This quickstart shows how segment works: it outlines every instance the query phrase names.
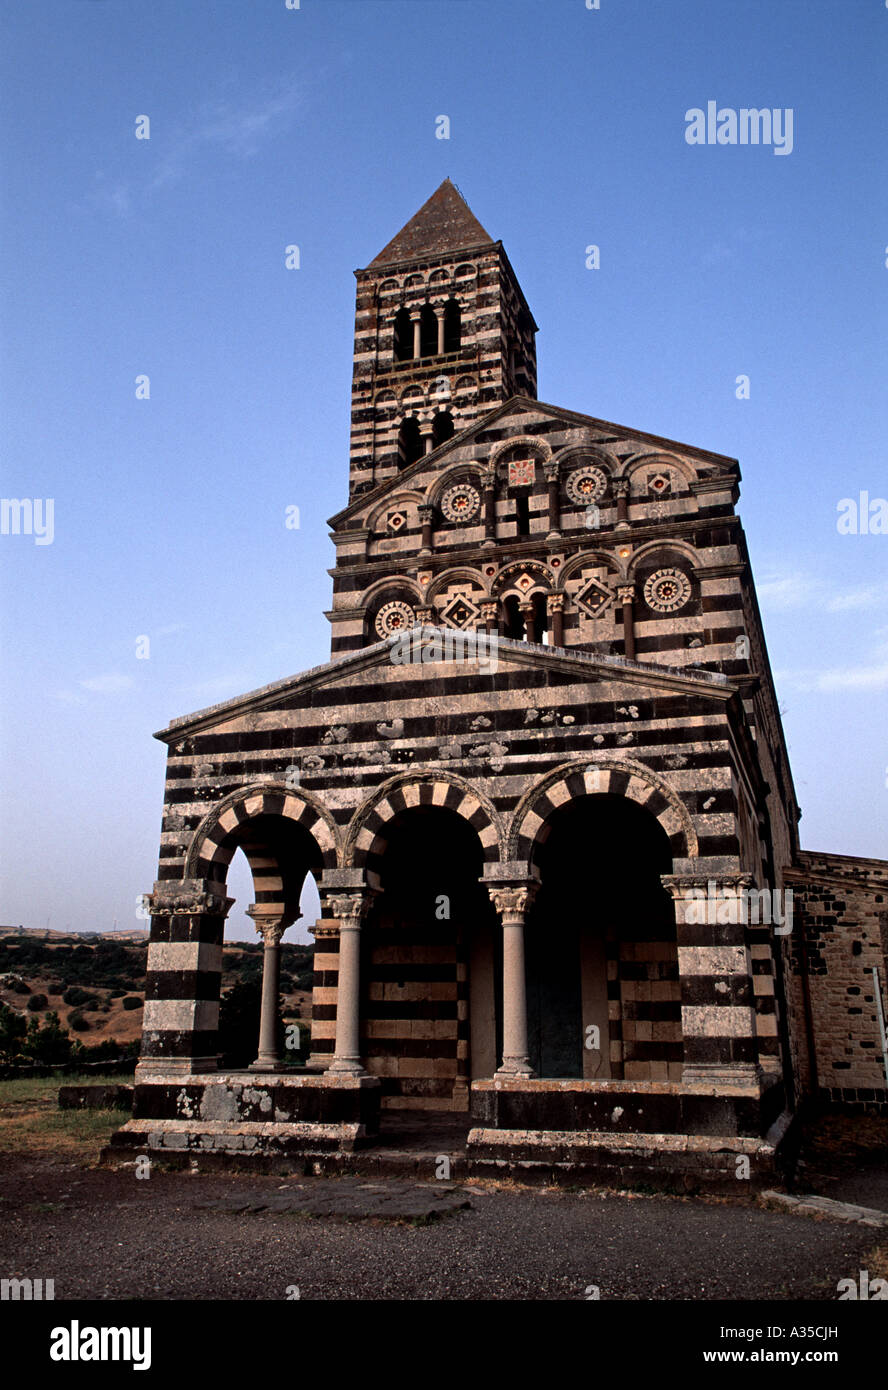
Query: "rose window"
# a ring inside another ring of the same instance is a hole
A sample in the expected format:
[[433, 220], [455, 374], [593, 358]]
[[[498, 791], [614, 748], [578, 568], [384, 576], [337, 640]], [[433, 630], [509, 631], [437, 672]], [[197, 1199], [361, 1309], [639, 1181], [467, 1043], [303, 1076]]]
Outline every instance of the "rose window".
[[671, 568], [655, 571], [645, 582], [643, 591], [645, 600], [650, 608], [659, 612], [674, 612], [686, 604], [691, 594], [691, 585], [686, 575], [678, 569]]
[[381, 607], [376, 617], [375, 624], [375, 629], [380, 639], [402, 632], [414, 625], [414, 610], [404, 601], [390, 601]]
[[577, 505], [583, 506], [602, 498], [607, 486], [607, 476], [599, 467], [590, 466], [575, 471], [567, 478], [566, 489], [569, 499]]
[[444, 494], [441, 500], [441, 510], [446, 519], [453, 522], [460, 522], [468, 520], [475, 516], [480, 506], [480, 496], [477, 490], [469, 484], [458, 484], [448, 489]]

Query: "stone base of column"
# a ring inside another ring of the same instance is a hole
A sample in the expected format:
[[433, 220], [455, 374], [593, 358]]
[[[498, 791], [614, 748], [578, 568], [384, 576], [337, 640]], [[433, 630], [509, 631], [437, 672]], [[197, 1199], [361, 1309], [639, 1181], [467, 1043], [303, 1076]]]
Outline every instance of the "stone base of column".
[[283, 1072], [289, 1070], [277, 1057], [263, 1058], [261, 1054], [254, 1062], [249, 1065], [248, 1070], [258, 1072], [274, 1073]]
[[347, 1074], [355, 1076], [366, 1076], [368, 1075], [359, 1058], [334, 1058], [327, 1070], [328, 1073], [342, 1074]]
[[534, 1071], [526, 1057], [504, 1057], [502, 1065], [497, 1070], [495, 1075], [500, 1076], [530, 1078], [536, 1076]]

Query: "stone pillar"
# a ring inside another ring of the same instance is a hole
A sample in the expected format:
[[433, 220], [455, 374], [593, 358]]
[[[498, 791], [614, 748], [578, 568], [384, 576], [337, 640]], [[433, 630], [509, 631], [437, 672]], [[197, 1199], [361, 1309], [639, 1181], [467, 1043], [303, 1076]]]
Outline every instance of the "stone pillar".
[[217, 1070], [218, 1061], [218, 1023], [224, 922], [234, 901], [226, 896], [224, 882], [202, 879], [159, 880], [146, 901], [151, 920], [140, 1060], [136, 1075], [179, 1075]]
[[629, 479], [616, 479], [613, 483], [613, 491], [617, 504], [617, 528], [625, 528], [629, 526], [628, 509], [628, 504], [630, 489]]
[[559, 469], [557, 463], [546, 463], [544, 467], [548, 491], [548, 515], [549, 539], [557, 539], [560, 535], [560, 492]]
[[264, 943], [259, 1045], [258, 1054], [249, 1070], [276, 1071], [282, 1069], [281, 1059], [277, 1044], [278, 1014], [278, 1002], [280, 983], [280, 944], [284, 932], [302, 913], [285, 915], [272, 904], [267, 908], [260, 904], [254, 904], [246, 909]]
[[418, 509], [421, 525], [421, 553], [430, 553], [432, 548], [432, 535], [434, 508], [428, 504], [421, 504]]
[[428, 425], [426, 429], [422, 431], [422, 437], [424, 448], [424, 454], [430, 453], [434, 447], [433, 432], [432, 426]]
[[498, 633], [499, 627], [498, 615], [499, 605], [497, 601], [493, 600], [491, 601], [483, 601], [480, 605], [481, 618], [484, 623], [488, 633]]
[[746, 905], [742, 892], [753, 885], [752, 875], [737, 873], [710, 879], [699, 876], [661, 875], [661, 882], [674, 899], [681, 993], [684, 1059], [683, 1081], [720, 1086], [759, 1086], [762, 1072], [758, 1066], [752, 964], [746, 937]]
[[489, 894], [502, 923], [503, 933], [503, 1061], [496, 1075], [529, 1077], [534, 1074], [528, 1059], [524, 934], [525, 917], [537, 887], [536, 883], [527, 882], [516, 886], [488, 886]]
[[534, 604], [530, 603], [523, 603], [519, 605], [519, 610], [524, 620], [526, 632], [526, 641], [533, 643], [537, 641]]
[[330, 1066], [329, 1071], [365, 1075], [360, 1055], [360, 937], [362, 920], [369, 909], [372, 898], [370, 892], [363, 890], [338, 894], [326, 899], [333, 916], [339, 920], [339, 959], [336, 1016], [336, 1042], [334, 1058]]
[[565, 596], [563, 592], [547, 595], [547, 610], [550, 616], [552, 631], [552, 642], [555, 647], [562, 647], [564, 635], [564, 606]]
[[413, 328], [413, 359], [419, 359], [421, 354], [421, 327], [420, 316], [418, 312], [411, 312], [411, 320]]
[[444, 343], [445, 315], [443, 306], [442, 305], [437, 315], [437, 356], [443, 356], [445, 350]]
[[627, 659], [634, 660], [636, 656], [633, 606], [634, 594], [634, 585], [620, 585], [618, 589], [618, 600], [622, 605], [624, 642], [624, 654]]
[[495, 479], [492, 473], [485, 476], [483, 484], [483, 507], [485, 534], [485, 545], [495, 544], [496, 538], [496, 504]]

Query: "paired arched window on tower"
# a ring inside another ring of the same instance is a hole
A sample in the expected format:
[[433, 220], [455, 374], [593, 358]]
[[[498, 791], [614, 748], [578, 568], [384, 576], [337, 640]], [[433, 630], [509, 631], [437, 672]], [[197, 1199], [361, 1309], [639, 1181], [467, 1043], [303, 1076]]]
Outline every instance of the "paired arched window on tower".
[[409, 466], [422, 456], [424, 449], [418, 420], [413, 416], [404, 418], [401, 424], [398, 439], [398, 466], [400, 470]]
[[417, 356], [422, 359], [458, 352], [461, 344], [461, 312], [458, 302], [451, 298], [438, 310], [425, 303], [419, 312], [418, 327], [407, 308], [403, 307], [396, 313], [394, 321], [393, 355], [396, 362], [414, 360]]

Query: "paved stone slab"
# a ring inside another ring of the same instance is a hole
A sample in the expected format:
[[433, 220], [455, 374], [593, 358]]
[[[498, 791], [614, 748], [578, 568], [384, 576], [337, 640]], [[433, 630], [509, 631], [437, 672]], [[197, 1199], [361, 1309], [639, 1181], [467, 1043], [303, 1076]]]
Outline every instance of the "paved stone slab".
[[345, 1216], [356, 1218], [432, 1218], [471, 1207], [470, 1194], [451, 1183], [417, 1183], [393, 1180], [383, 1184], [362, 1182], [346, 1178], [335, 1180], [315, 1180], [309, 1183], [295, 1184], [277, 1192], [264, 1194], [253, 1189], [229, 1194], [221, 1198], [193, 1203], [193, 1209], [238, 1214], [269, 1212], [277, 1214], [296, 1213], [318, 1217]]
[[791, 1195], [771, 1190], [762, 1192], [762, 1198], [772, 1201], [805, 1215], [822, 1214], [841, 1221], [858, 1223], [876, 1227], [888, 1227], [888, 1212], [836, 1201], [832, 1199], [812, 1194]]

